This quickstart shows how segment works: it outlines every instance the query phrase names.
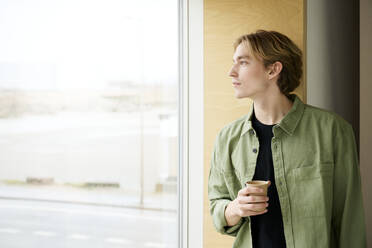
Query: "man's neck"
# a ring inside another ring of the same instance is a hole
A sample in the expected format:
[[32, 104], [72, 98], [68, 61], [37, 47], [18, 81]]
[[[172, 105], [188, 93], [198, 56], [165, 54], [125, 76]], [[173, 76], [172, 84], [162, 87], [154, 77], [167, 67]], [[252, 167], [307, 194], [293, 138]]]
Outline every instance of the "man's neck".
[[293, 105], [293, 102], [284, 95], [282, 94], [277, 94], [273, 95], [254, 99], [254, 110], [257, 120], [266, 125], [271, 125], [279, 123], [288, 112], [289, 112]]

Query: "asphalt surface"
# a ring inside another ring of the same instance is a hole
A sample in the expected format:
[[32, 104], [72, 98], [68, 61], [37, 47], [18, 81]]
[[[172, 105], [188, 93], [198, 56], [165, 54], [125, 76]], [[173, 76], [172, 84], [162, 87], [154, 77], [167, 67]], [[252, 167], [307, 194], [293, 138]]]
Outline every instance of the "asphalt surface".
[[74, 204], [43, 202], [24, 200], [10, 200], [2, 199], [0, 202], [0, 248], [24, 248], [28, 247], [33, 248], [83, 248], [87, 247], [92, 248], [114, 248], [118, 247], [147, 248], [155, 247], [164, 248], [177, 247], [178, 229], [177, 215], [175, 212], [163, 211], [152, 211], [136, 209], [117, 208], [101, 206], [94, 206]]

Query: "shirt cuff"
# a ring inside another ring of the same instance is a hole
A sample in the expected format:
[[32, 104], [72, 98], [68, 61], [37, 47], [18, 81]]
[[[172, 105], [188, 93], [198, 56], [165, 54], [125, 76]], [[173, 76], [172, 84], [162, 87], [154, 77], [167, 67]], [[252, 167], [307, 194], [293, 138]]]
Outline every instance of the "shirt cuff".
[[232, 236], [236, 236], [240, 228], [244, 222], [246, 218], [241, 218], [237, 224], [233, 226], [228, 226], [225, 217], [225, 210], [227, 206], [231, 201], [229, 200], [219, 200], [215, 208], [214, 224], [218, 232]]

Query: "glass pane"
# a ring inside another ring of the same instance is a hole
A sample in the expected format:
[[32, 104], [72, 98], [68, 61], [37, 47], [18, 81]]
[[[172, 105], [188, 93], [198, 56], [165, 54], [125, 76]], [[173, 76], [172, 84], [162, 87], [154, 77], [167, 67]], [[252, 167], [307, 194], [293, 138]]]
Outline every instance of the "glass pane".
[[151, 1], [147, 0], [129, 1], [117, 0], [34, 0], [30, 1], [6, 0], [0, 3], [0, 120], [0, 247], [67, 247], [72, 248], [97, 247], [178, 247], [178, 199], [177, 190], [179, 133], [178, 128], [178, 2], [174, 0]]

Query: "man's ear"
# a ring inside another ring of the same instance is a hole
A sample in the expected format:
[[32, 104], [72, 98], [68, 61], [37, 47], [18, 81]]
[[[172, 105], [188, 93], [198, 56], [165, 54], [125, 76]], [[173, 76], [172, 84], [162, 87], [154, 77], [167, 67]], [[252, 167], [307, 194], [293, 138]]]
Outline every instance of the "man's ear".
[[277, 61], [271, 65], [270, 66], [268, 72], [269, 79], [275, 78], [277, 75], [278, 77], [283, 67], [281, 62]]

